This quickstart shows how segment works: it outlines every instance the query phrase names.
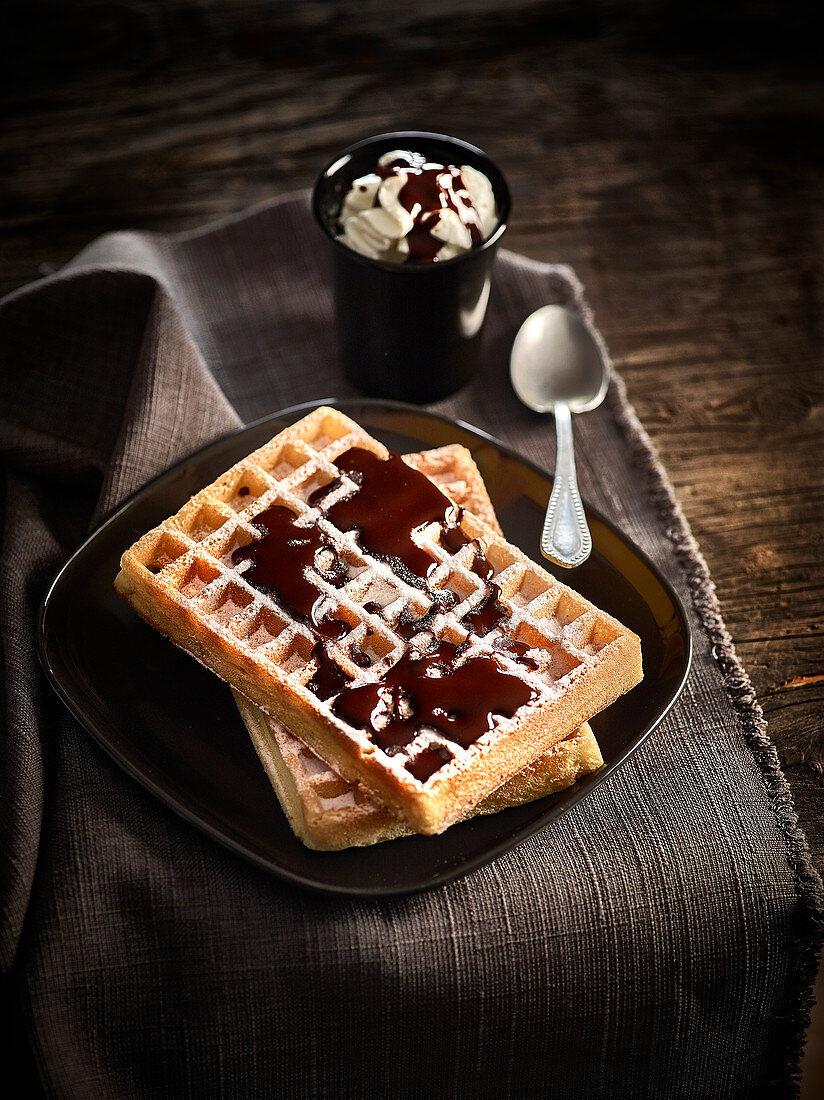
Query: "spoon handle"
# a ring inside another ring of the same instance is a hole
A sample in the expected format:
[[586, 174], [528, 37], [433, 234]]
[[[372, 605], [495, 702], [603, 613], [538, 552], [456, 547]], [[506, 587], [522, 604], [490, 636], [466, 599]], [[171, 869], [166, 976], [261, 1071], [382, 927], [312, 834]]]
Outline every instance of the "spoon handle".
[[585, 562], [592, 551], [592, 542], [577, 484], [570, 406], [556, 401], [554, 408], [557, 444], [554, 483], [548, 506], [541, 539], [541, 551], [546, 558], [563, 567], [573, 568]]

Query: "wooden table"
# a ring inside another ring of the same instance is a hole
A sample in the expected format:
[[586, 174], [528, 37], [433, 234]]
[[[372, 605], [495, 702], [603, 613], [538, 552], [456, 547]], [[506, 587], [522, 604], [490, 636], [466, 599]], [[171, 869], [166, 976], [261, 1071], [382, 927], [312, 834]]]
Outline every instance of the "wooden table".
[[493, 2], [489, 0], [427, 0], [397, 7], [349, 0], [278, 4], [262, 0], [149, 2], [134, 0], [113, 4], [13, 4], [0, 143], [3, 247], [0, 290], [5, 292], [59, 266], [92, 237], [122, 227], [179, 231], [311, 183], [323, 161], [360, 136], [396, 128], [440, 129], [480, 144], [506, 170], [516, 203], [506, 245], [538, 259], [569, 262], [580, 275], [635, 407], [658, 448], [715, 580], [725, 619], [766, 713], [819, 869], [824, 867], [822, 796], [822, 512], [822, 164], [824, 100], [817, 41], [794, 6], [695, 5]]

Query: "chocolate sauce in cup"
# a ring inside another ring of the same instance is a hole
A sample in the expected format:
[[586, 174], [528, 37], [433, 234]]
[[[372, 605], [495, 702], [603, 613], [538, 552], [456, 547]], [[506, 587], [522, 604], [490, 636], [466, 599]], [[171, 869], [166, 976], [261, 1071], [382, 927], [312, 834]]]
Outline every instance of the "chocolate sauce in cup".
[[315, 186], [312, 204], [315, 218], [327, 237], [333, 255], [335, 302], [341, 362], [346, 374], [360, 391], [369, 395], [424, 404], [440, 400], [467, 384], [477, 368], [496, 249], [506, 227], [510, 206], [509, 190], [502, 174], [482, 151], [456, 138], [418, 131], [400, 131], [372, 137], [349, 147], [324, 170]]

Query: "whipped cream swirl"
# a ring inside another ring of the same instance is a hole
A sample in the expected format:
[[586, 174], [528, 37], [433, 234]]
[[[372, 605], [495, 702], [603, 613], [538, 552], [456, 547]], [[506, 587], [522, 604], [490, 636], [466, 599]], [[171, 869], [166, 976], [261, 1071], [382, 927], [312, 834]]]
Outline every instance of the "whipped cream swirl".
[[342, 231], [337, 240], [357, 253], [381, 261], [416, 264], [447, 260], [479, 246], [490, 234], [497, 224], [494, 195], [490, 181], [483, 173], [470, 166], [445, 165], [429, 161], [421, 154], [405, 150], [393, 150], [380, 157], [375, 171], [355, 180], [344, 200], [339, 219]]

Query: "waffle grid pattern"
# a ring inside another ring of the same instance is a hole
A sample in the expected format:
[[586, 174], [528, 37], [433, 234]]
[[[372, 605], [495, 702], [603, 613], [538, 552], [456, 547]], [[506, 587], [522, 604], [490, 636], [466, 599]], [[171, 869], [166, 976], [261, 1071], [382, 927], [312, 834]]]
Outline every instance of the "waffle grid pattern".
[[[385, 454], [372, 438], [356, 430], [339, 435], [336, 422], [326, 422], [317, 437], [296, 438], [281, 446], [266, 445], [199, 494], [162, 527], [140, 541], [135, 552], [163, 588], [188, 607], [210, 629], [226, 633], [269, 673], [282, 675], [291, 686], [307, 687], [317, 669], [311, 653], [315, 640], [309, 629], [293, 619], [270, 597], [245, 582], [248, 561], [232, 566], [232, 553], [255, 539], [254, 517], [272, 505], [283, 504], [297, 514], [297, 525], [317, 523], [348, 567], [349, 577], [341, 588], [330, 584], [319, 570], [312, 579], [328, 600], [322, 611], [349, 623], [352, 629], [340, 643], [328, 643], [330, 655], [355, 682], [379, 679], [401, 656], [409, 644], [392, 630], [405, 608], [418, 618], [429, 612], [433, 601], [421, 590], [405, 582], [387, 564], [365, 555], [350, 533], [342, 533], [325, 519], [324, 511], [307, 504], [313, 491], [341, 476], [333, 460], [353, 445]], [[507, 669], [527, 681], [547, 700], [562, 690], [565, 680], [618, 635], [589, 604], [528, 562], [493, 531], [467, 517], [463, 520], [466, 533], [484, 540], [486, 557], [495, 570], [492, 580], [501, 587], [500, 603], [510, 611], [507, 635], [532, 647], [529, 656], [540, 665], [535, 673], [494, 647], [503, 635], [495, 628], [483, 637], [472, 636], [464, 657], [493, 652]], [[478, 607], [487, 594], [486, 584], [470, 570], [476, 549], [471, 543], [452, 554], [439, 542], [440, 525], [432, 523], [416, 540], [439, 564], [427, 582], [432, 590], [451, 592], [459, 602], [446, 613], [436, 614], [427, 625], [427, 633], [457, 644], [470, 637], [461, 620]], [[403, 756], [405, 762], [432, 744], [445, 747], [454, 759], [470, 751], [434, 731], [421, 731]], [[324, 510], [358, 487], [343, 474], [340, 487], [323, 501]], [[363, 608], [368, 602], [381, 604], [381, 614], [368, 614]]]

